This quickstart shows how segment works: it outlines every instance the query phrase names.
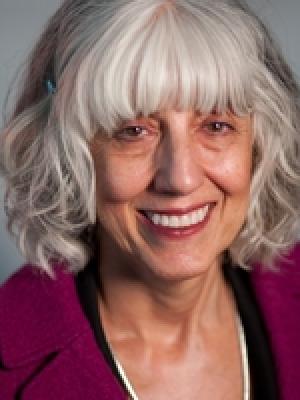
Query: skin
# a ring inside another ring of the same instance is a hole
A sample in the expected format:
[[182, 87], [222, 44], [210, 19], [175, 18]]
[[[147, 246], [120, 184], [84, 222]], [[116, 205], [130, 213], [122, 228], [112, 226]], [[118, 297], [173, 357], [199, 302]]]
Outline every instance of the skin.
[[[250, 116], [238, 117], [229, 112], [222, 114], [201, 114], [192, 110], [180, 111], [170, 109], [142, 118], [124, 122], [111, 139], [97, 134], [90, 145], [95, 164], [97, 184], [97, 212], [99, 224], [99, 268], [103, 290], [99, 297], [99, 309], [106, 336], [141, 399], [175, 399], [189, 398], [240, 399], [242, 395], [242, 376], [235, 306], [231, 290], [225, 283], [221, 268], [222, 255], [236, 237], [244, 222], [249, 202], [253, 135]], [[186, 238], [170, 239], [155, 233], [142, 222], [138, 210], [182, 208], [207, 203], [211, 204], [212, 210], [206, 225], [197, 233]]]

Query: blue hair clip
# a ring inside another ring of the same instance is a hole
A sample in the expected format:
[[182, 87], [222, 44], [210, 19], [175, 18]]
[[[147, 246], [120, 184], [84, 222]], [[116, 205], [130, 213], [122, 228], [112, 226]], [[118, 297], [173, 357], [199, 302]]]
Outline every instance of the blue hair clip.
[[49, 95], [53, 95], [56, 91], [56, 86], [52, 80], [51, 79], [47, 79], [45, 82], [46, 88]]

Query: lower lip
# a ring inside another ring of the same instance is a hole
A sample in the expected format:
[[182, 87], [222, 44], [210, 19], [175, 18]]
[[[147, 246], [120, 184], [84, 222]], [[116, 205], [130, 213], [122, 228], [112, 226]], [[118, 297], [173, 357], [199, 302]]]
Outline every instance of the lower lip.
[[207, 213], [204, 219], [198, 223], [187, 227], [175, 228], [168, 227], [154, 224], [151, 220], [141, 213], [139, 215], [144, 224], [145, 224], [155, 233], [172, 239], [176, 239], [185, 238], [193, 235], [197, 233], [203, 229], [208, 222], [213, 206], [211, 204]]

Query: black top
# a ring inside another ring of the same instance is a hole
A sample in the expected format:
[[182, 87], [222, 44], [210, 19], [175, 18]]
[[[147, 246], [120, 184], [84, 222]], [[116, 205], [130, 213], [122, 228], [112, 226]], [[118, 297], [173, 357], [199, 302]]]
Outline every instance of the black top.
[[[262, 315], [257, 303], [250, 281], [248, 272], [238, 267], [234, 267], [225, 265], [223, 269], [225, 277], [228, 283], [232, 288], [241, 320], [244, 328], [249, 364], [251, 380], [251, 400], [279, 400], [278, 382], [274, 365], [275, 365]], [[126, 388], [117, 368], [106, 339], [98, 312], [97, 294], [101, 288], [98, 285], [99, 280], [97, 270], [96, 263], [93, 259], [83, 271], [79, 272], [76, 278], [77, 291], [81, 305], [94, 333], [96, 341], [108, 364], [124, 389]]]

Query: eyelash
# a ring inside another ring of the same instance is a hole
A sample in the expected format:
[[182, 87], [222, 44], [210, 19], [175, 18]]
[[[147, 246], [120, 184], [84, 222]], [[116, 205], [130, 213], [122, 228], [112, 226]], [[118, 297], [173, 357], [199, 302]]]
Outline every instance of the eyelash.
[[[233, 131], [235, 130], [233, 126], [230, 124], [224, 121], [210, 121], [212, 122], [205, 123], [204, 126], [207, 130], [209, 130], [208, 127], [211, 127], [219, 125], [221, 128], [222, 129], [211, 130], [215, 133], [222, 133], [224, 134], [228, 132], [229, 131]], [[223, 130], [225, 127], [225, 132], [223, 132]]]
[[137, 140], [143, 136], [146, 136], [144, 135], [130, 135], [129, 132], [135, 129], [139, 129], [144, 132], [145, 131], [147, 131], [147, 128], [138, 125], [134, 125], [132, 126], [128, 126], [122, 129], [117, 131], [114, 135], [115, 138], [122, 140], [133, 141]]
[[[212, 135], [217, 134], [225, 134], [229, 131], [234, 131], [235, 129], [232, 125], [224, 121], [213, 121], [209, 122], [204, 122], [201, 127], [203, 130], [203, 128], [207, 131]], [[129, 134], [129, 131], [131, 131], [135, 129], [139, 129], [142, 133], [148, 130], [144, 127], [139, 125], [134, 125], [132, 126], [128, 126], [116, 132], [114, 135], [115, 138], [123, 140], [133, 141], [137, 140], [142, 137], [146, 135], [145, 134], [141, 134], [133, 135]], [[216, 128], [217, 125], [220, 129], [213, 129], [214, 126]], [[225, 133], [224, 131], [225, 128]]]

